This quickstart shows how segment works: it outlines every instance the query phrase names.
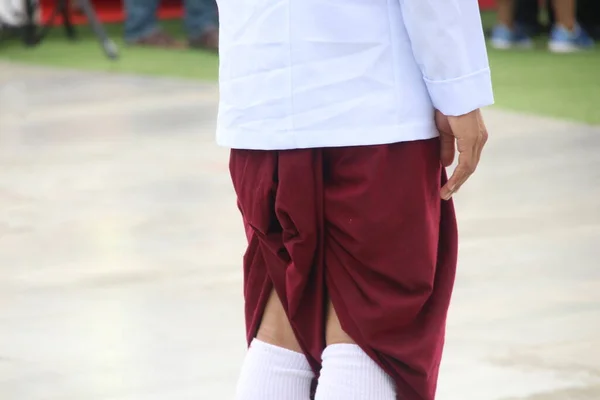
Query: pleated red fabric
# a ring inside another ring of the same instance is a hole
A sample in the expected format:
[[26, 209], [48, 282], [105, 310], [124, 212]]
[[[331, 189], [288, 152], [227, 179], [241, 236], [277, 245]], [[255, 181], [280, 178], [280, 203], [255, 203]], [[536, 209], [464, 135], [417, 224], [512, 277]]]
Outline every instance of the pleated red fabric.
[[369, 356], [395, 379], [399, 400], [434, 400], [445, 334], [446, 319], [455, 277], [457, 258], [457, 231], [453, 203], [440, 200], [440, 188], [447, 178], [439, 160], [439, 140], [433, 139], [384, 145], [275, 151], [231, 150], [230, 171], [248, 237], [248, 248], [244, 256], [244, 283], [245, 309], [248, 343], [256, 335], [269, 294], [273, 287], [281, 299], [300, 344], [316, 374], [320, 371], [321, 354], [325, 346], [325, 322], [327, 301], [331, 299], [343, 328]]

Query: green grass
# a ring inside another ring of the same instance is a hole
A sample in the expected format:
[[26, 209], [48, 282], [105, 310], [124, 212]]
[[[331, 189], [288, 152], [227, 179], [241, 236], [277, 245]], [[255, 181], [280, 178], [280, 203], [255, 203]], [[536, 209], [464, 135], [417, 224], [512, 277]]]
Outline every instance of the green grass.
[[[216, 80], [218, 69], [218, 57], [212, 53], [195, 50], [170, 50], [136, 47], [129, 47], [123, 42], [122, 25], [105, 25], [111, 38], [116, 42], [120, 49], [120, 58], [116, 61], [112, 61], [106, 58], [91, 30], [87, 26], [77, 27], [78, 41], [69, 41], [60, 28], [53, 29], [50, 34], [39, 47], [31, 48], [25, 48], [19, 40], [0, 42], [0, 59], [30, 64], [98, 71], [172, 77], [205, 80]], [[182, 38], [180, 23], [176, 21], [167, 21], [164, 25], [165, 29], [177, 37]]]
[[[596, 124], [600, 124], [600, 49], [580, 54], [557, 55], [548, 53], [545, 48], [545, 41], [540, 38], [534, 51], [502, 51], [490, 50], [489, 55], [493, 74], [497, 106], [521, 112], [532, 113]], [[122, 28], [118, 25], [110, 25], [106, 27], [121, 49], [121, 59], [114, 63], [105, 58], [90, 30], [85, 27], [79, 28], [80, 38], [77, 42], [68, 42], [59, 28], [40, 46], [32, 49], [24, 48], [19, 41], [0, 42], [0, 59], [33, 64], [101, 71], [185, 78], [199, 80], [215, 80], [217, 76], [218, 58], [213, 54], [192, 50], [163, 50], [126, 47], [121, 39]], [[164, 24], [167, 30], [177, 36], [182, 37], [179, 21], [169, 21]], [[494, 15], [486, 12], [483, 23], [487, 26], [493, 25]]]
[[522, 112], [532, 113], [579, 121], [591, 124], [600, 124], [600, 51], [596, 50], [588, 53], [555, 55], [546, 51], [544, 43], [538, 43], [538, 48], [532, 51], [501, 51], [489, 50], [497, 105], [501, 107]]

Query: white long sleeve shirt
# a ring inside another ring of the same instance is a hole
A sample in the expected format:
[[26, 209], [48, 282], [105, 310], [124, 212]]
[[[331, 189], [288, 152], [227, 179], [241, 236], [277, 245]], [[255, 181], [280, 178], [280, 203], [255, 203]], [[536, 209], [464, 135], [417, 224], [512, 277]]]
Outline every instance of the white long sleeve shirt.
[[448, 115], [460, 115], [494, 103], [488, 61], [477, 0], [218, 0], [220, 16], [220, 101], [217, 125], [217, 143], [234, 148], [267, 150], [322, 147], [373, 145], [433, 138], [438, 135], [433, 118], [434, 108]]

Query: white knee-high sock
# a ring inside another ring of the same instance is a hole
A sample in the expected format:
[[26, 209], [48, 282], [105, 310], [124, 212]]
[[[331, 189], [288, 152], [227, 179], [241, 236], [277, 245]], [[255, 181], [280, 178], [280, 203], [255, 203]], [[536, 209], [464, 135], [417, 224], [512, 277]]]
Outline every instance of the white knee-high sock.
[[396, 394], [395, 385], [391, 377], [384, 372], [359, 346], [352, 344], [335, 344], [327, 347], [324, 351], [322, 357], [323, 361], [322, 368], [318, 383], [315, 400], [396, 400]]
[[314, 375], [304, 354], [299, 353], [254, 339], [247, 353], [238, 382], [236, 400], [309, 400], [312, 380]]

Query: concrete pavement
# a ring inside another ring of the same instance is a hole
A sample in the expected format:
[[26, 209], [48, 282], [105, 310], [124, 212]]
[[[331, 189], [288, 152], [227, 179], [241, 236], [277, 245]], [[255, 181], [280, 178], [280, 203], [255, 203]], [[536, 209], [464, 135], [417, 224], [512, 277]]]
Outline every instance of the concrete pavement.
[[[0, 400], [146, 400], [231, 399], [240, 362], [244, 354], [240, 263], [244, 238], [228, 177], [227, 151], [214, 146], [213, 133], [217, 91], [214, 84], [50, 70], [0, 63]], [[447, 348], [439, 388], [439, 400], [600, 400], [600, 128], [492, 110], [486, 112], [491, 138], [478, 172], [456, 198], [462, 236], [460, 269], [448, 330]]]

